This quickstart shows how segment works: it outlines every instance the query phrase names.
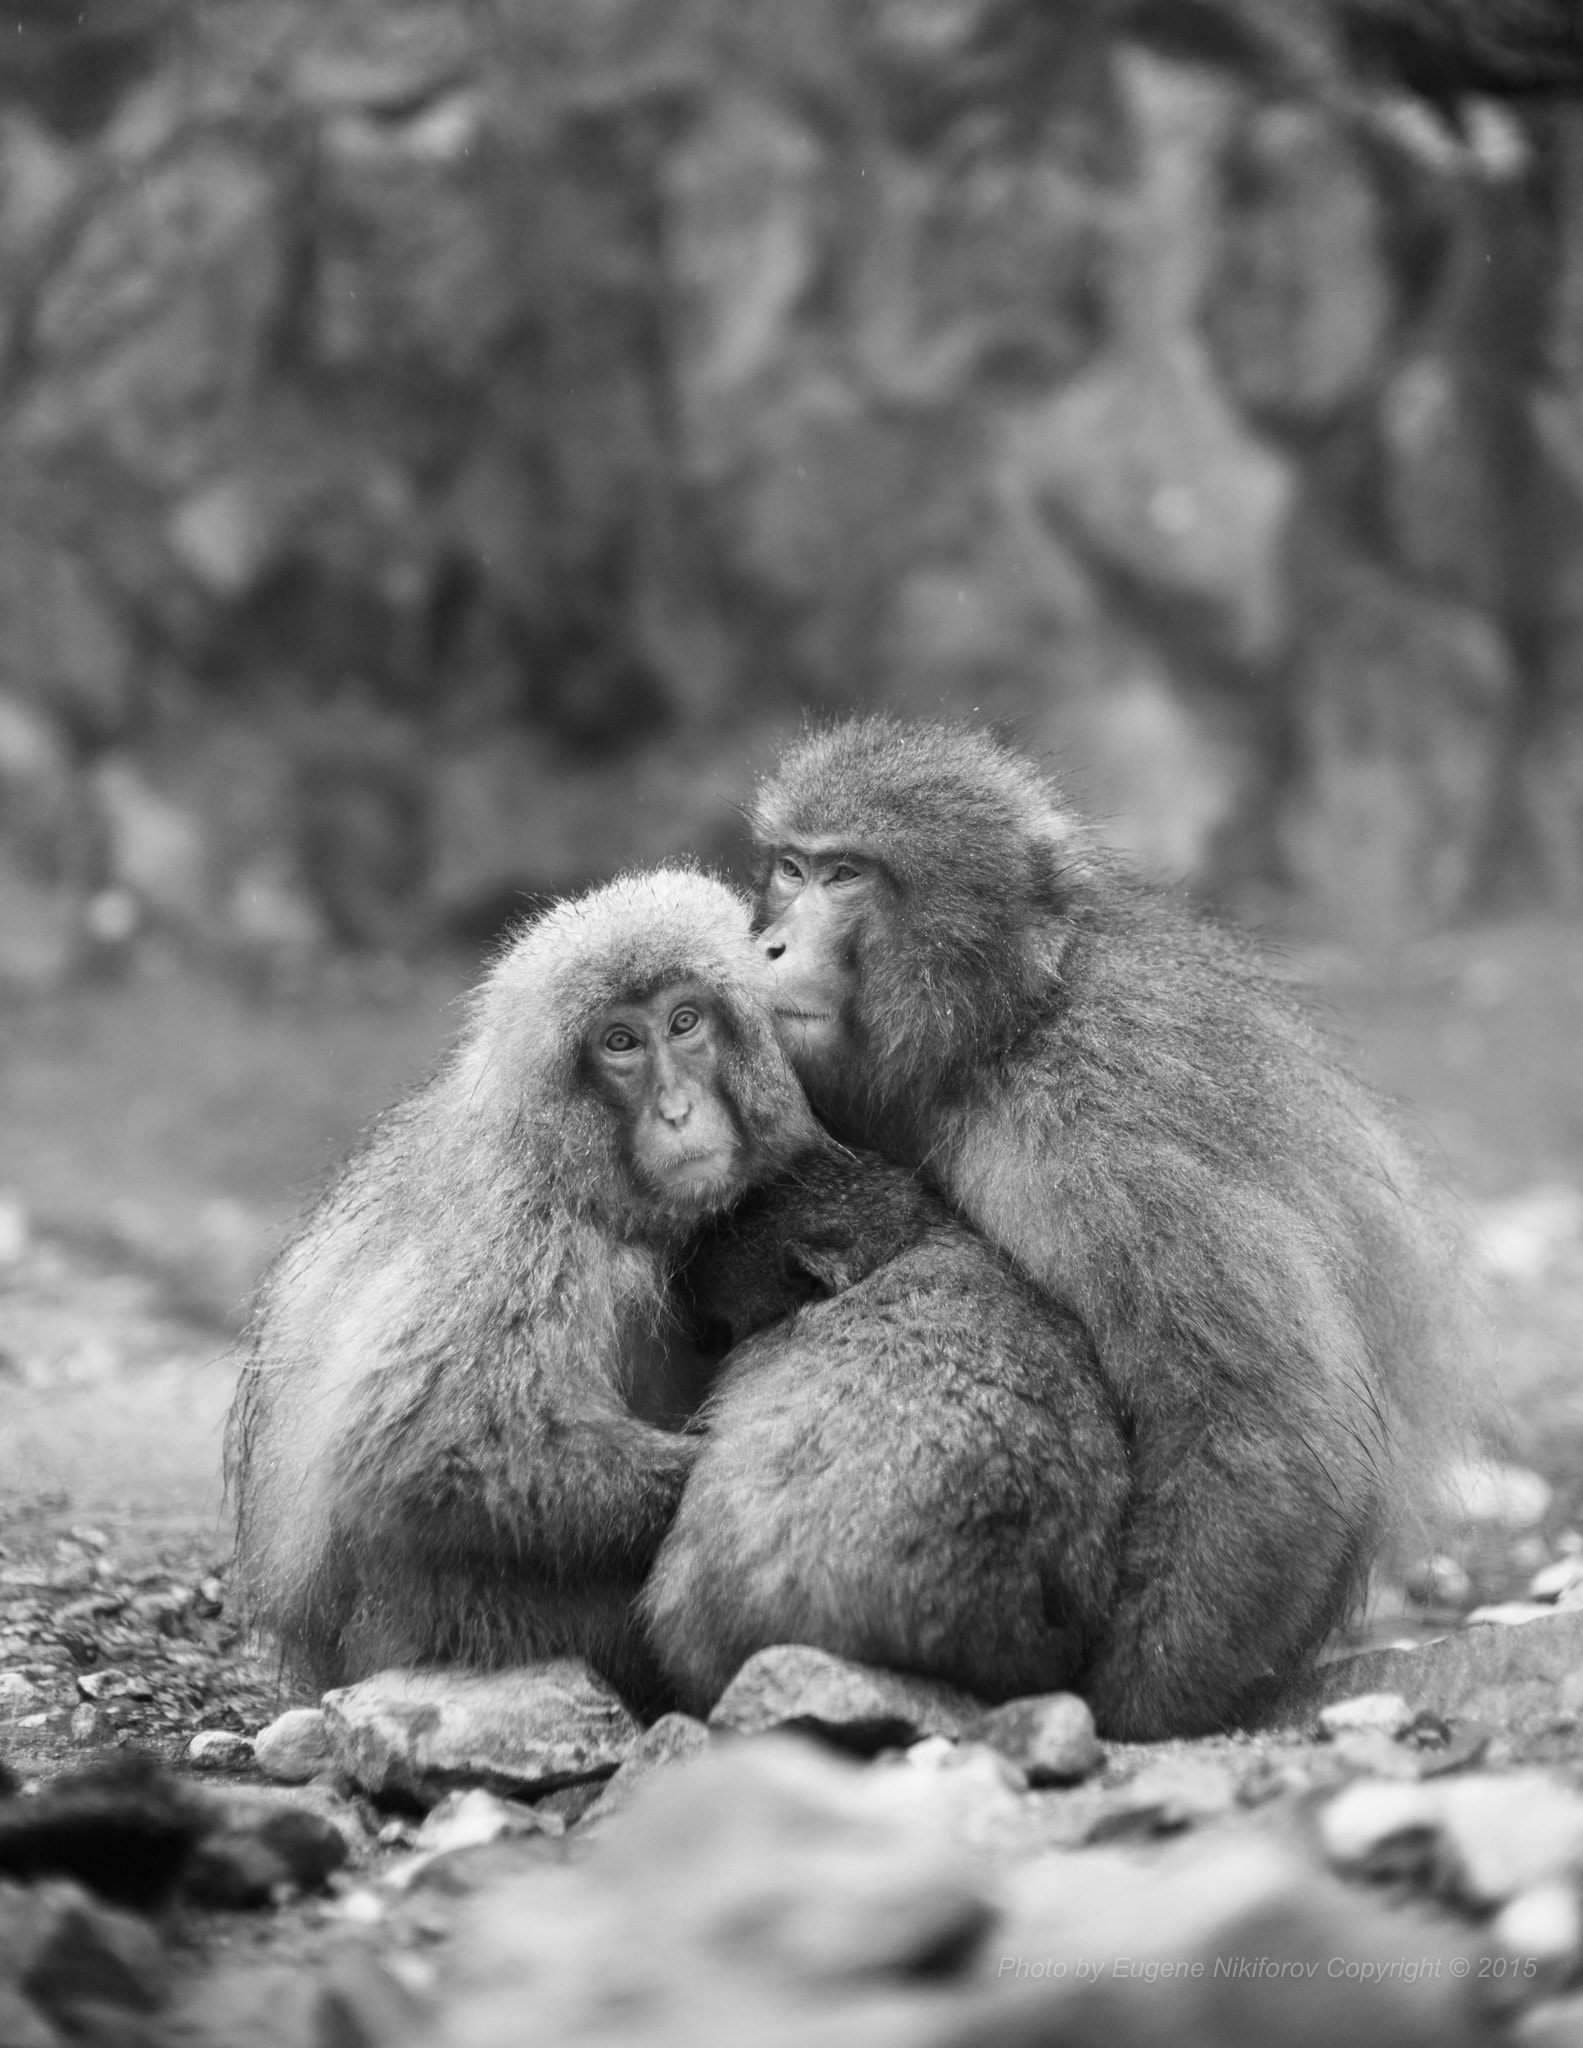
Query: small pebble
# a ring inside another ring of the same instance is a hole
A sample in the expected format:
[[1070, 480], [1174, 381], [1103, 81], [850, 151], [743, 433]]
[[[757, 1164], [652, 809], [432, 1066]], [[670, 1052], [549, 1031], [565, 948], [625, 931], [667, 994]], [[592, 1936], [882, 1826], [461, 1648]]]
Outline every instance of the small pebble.
[[83, 1703], [73, 1711], [70, 1721], [70, 1734], [72, 1742], [79, 1746], [94, 1746], [104, 1740], [109, 1730], [109, 1724], [100, 1709], [90, 1703]]
[[1356, 1696], [1324, 1708], [1318, 1716], [1321, 1734], [1330, 1738], [1346, 1733], [1374, 1733], [1396, 1738], [1413, 1725], [1414, 1711], [1399, 1693], [1375, 1693]]
[[254, 1759], [254, 1745], [248, 1737], [228, 1730], [205, 1730], [195, 1735], [187, 1746], [186, 1760], [196, 1768], [206, 1770], [241, 1770], [250, 1766]]

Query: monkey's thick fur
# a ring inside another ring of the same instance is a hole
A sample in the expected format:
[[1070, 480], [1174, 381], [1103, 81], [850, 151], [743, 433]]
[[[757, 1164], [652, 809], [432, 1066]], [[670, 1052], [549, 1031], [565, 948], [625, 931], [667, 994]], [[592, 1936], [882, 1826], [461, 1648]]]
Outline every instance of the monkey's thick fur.
[[641, 1602], [663, 1668], [685, 1706], [706, 1712], [748, 1656], [776, 1642], [810, 1643], [851, 1658], [953, 1681], [991, 1699], [1070, 1688], [1081, 1677], [1111, 1607], [1129, 1482], [1123, 1433], [1080, 1324], [1048, 1302], [908, 1173], [873, 1158], [829, 1152], [810, 1156], [706, 1229], [682, 1280], [698, 1316], [723, 1326], [734, 1347], [698, 1421], [708, 1434]]
[[379, 1124], [266, 1277], [252, 1322], [227, 1450], [238, 1515], [240, 1583], [254, 1619], [277, 1633], [289, 1663], [321, 1688], [388, 1666], [441, 1660], [491, 1665], [565, 1653], [583, 1654], [641, 1705], [653, 1691], [652, 1667], [630, 1609], [690, 1471], [698, 1442], [636, 1418], [628, 1375], [667, 1320], [671, 1271], [698, 1214], [677, 1214], [635, 1182], [624, 1162], [618, 1118], [583, 1075], [583, 1031], [605, 1005], [691, 978], [715, 995], [732, 1039], [720, 1079], [745, 1142], [743, 1186], [813, 1140], [812, 1118], [773, 1037], [755, 978], [746, 907], [725, 888], [691, 872], [666, 872], [624, 880], [549, 912], [514, 939], [480, 987], [463, 1039], [433, 1079]]
[[[1412, 1498], [1464, 1413], [1463, 1255], [1443, 1202], [1380, 1103], [1345, 1073], [1295, 1003], [1260, 972], [1242, 945], [1115, 870], [1034, 766], [981, 733], [869, 719], [818, 732], [792, 750], [756, 799], [755, 830], [762, 847], [837, 845], [861, 850], [879, 869], [884, 909], [854, 922], [845, 939], [857, 989], [839, 1071], [799, 1069], [816, 1107], [843, 1137], [928, 1174], [970, 1223], [1084, 1324], [1131, 1438], [1134, 1487], [1115, 1614], [1084, 1689], [1110, 1736], [1145, 1738], [1212, 1730], [1254, 1709], [1297, 1671], [1354, 1598], [1386, 1528]], [[856, 1502], [848, 1541], [866, 1540]]]

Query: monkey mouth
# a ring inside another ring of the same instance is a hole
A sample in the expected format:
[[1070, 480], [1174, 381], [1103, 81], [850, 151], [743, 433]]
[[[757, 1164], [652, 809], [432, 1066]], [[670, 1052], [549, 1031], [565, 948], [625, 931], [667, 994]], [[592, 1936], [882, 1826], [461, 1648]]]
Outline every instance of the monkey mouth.
[[830, 1013], [778, 1007], [772, 1012], [778, 1019], [802, 1022], [817, 1022], [821, 1023], [830, 1021]]

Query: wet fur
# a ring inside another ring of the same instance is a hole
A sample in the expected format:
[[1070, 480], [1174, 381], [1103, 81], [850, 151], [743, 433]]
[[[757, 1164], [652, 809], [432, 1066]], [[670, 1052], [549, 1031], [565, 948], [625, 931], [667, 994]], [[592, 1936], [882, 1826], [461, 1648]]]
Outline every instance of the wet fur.
[[655, 1676], [631, 1606], [681, 1495], [698, 1443], [641, 1418], [664, 1405], [633, 1380], [665, 1333], [672, 1271], [697, 1217], [673, 1215], [627, 1171], [618, 1119], [582, 1073], [583, 1029], [604, 1005], [694, 977], [716, 992], [732, 1038], [721, 1081], [748, 1144], [752, 1175], [773, 1172], [813, 1131], [806, 1105], [772, 1037], [758, 995], [745, 906], [720, 884], [678, 870], [623, 880], [549, 912], [514, 938], [478, 990], [463, 1039], [433, 1079], [376, 1127], [263, 1282], [228, 1437], [228, 1473], [239, 1516], [238, 1575], [253, 1620], [277, 1634], [289, 1664], [319, 1688], [392, 1666], [436, 1661], [488, 1666], [565, 1653], [582, 1654], [641, 1705], [653, 1698]]
[[1085, 1686], [1103, 1731], [1130, 1739], [1207, 1731], [1254, 1712], [1301, 1668], [1356, 1595], [1388, 1526], [1417, 1499], [1465, 1414], [1464, 1255], [1444, 1202], [1382, 1105], [1340, 1067], [1308, 1019], [1235, 940], [1132, 881], [1096, 851], [1060, 796], [1032, 764], [978, 731], [900, 726], [882, 719], [837, 726], [795, 747], [759, 796], [754, 826], [764, 846], [826, 838], [868, 850], [889, 877], [888, 910], [859, 934], [856, 1048], [840, 1077], [803, 1076], [817, 1107], [842, 1135], [931, 1175], [965, 1217], [1086, 1328], [1132, 1438], [1134, 1496], [1115, 1615]]
[[641, 1602], [663, 1668], [685, 1705], [706, 1712], [747, 1657], [776, 1642], [810, 1643], [843, 1656], [956, 1682], [992, 1699], [1068, 1688], [1082, 1675], [1113, 1599], [1128, 1476], [1122, 1431], [1081, 1326], [1050, 1304], [908, 1173], [868, 1155], [814, 1155], [707, 1229], [682, 1281], [696, 1315], [735, 1343], [699, 1421], [708, 1434]]

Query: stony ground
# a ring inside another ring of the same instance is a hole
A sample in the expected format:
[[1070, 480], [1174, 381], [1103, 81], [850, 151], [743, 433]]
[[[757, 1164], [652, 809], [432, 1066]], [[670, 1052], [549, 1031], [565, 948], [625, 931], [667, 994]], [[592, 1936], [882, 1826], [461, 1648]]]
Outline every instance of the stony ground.
[[[225, 1352], [247, 1284], [295, 1205], [366, 1118], [421, 1072], [445, 1040], [464, 967], [345, 976], [289, 998], [231, 989], [152, 962], [133, 979], [5, 1013], [0, 1053], [0, 1577], [0, 1753], [24, 1781], [41, 1781], [133, 1744], [187, 1773], [190, 1740], [206, 1729], [252, 1733], [294, 1701], [272, 1666], [237, 1639], [226, 1601], [227, 1534], [219, 1478], [220, 1437], [233, 1379]], [[1477, 1602], [1521, 1596], [1539, 1569], [1571, 1556], [1583, 1507], [1583, 1205], [1583, 932], [1535, 925], [1475, 931], [1386, 962], [1294, 952], [1288, 971], [1320, 992], [1376, 1080], [1415, 1101], [1478, 1208], [1488, 1250], [1506, 1455], [1543, 1475], [1553, 1495], [1537, 1519], [1464, 1540], [1423, 1599], [1382, 1587], [1368, 1639], [1425, 1637]], [[271, 1913], [180, 1909], [171, 1938], [180, 1976], [221, 1955], [287, 1966], [375, 1949], [396, 1959], [398, 1988], [429, 1986], [488, 1850], [401, 1895], [379, 1892], [379, 1875], [411, 1852], [413, 1822], [362, 1800], [336, 1810], [356, 1853], [330, 1893]], [[1185, 1746], [1189, 1761], [1224, 1768], [1241, 1811], [1319, 1753], [1305, 1735]], [[1555, 1712], [1542, 1725], [1478, 1730], [1479, 1755], [1501, 1767], [1543, 1762], [1583, 1776], [1577, 1717]], [[1115, 1796], [1159, 1755], [1116, 1751], [1089, 1794]], [[237, 1769], [198, 1781], [245, 1787], [257, 1773]], [[565, 1843], [546, 1839], [524, 1855], [564, 1854]]]

